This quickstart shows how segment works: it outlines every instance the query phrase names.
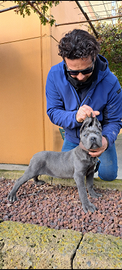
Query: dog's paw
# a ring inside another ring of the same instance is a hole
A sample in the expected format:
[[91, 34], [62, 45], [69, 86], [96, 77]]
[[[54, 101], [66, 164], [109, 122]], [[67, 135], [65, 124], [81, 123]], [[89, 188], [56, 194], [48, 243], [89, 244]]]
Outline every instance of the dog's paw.
[[93, 198], [97, 198], [102, 197], [102, 194], [96, 193], [93, 189], [88, 191], [89, 195]]
[[8, 200], [12, 203], [16, 201], [17, 201], [17, 199], [16, 194], [9, 193], [8, 198]]
[[38, 186], [46, 184], [45, 183], [45, 181], [41, 180], [35, 180], [34, 178], [34, 183]]
[[86, 201], [88, 202], [82, 205], [82, 206], [85, 213], [89, 212], [88, 211], [88, 210], [93, 213], [96, 209], [97, 210], [96, 206], [89, 201]]

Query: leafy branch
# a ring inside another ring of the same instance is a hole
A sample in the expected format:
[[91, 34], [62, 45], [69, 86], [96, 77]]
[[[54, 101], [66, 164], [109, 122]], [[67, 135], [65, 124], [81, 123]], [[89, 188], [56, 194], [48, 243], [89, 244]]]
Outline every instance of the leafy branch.
[[[13, 8], [17, 14], [19, 14], [23, 16], [23, 19], [26, 15], [30, 16], [32, 11], [32, 10], [39, 15], [39, 18], [41, 22], [41, 24], [46, 25], [46, 23], [48, 23], [52, 26], [54, 24], [55, 20], [53, 16], [54, 15], [49, 15], [49, 9], [53, 7], [54, 4], [55, 6], [59, 4], [59, 1], [10, 1], [17, 4], [18, 5], [13, 7]], [[6, 2], [8, 1], [4, 1], [2, 2]]]

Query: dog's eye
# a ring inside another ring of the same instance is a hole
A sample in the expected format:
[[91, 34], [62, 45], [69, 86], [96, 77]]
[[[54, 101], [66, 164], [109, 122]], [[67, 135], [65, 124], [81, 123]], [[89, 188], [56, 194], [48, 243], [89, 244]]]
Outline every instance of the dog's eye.
[[84, 134], [84, 137], [87, 137], [88, 135], [89, 134]]
[[99, 132], [96, 132], [97, 135], [99, 135]]

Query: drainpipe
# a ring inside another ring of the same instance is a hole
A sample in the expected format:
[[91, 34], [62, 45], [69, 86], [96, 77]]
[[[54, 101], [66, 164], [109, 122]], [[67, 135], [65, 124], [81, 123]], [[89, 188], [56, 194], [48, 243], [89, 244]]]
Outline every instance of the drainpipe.
[[84, 11], [79, 2], [80, 1], [75, 1], [77, 5], [81, 11], [88, 22], [94, 33], [97, 39], [98, 37], [99, 36], [94, 27], [92, 23], [91, 23], [89, 18], [86, 12], [84, 12]]

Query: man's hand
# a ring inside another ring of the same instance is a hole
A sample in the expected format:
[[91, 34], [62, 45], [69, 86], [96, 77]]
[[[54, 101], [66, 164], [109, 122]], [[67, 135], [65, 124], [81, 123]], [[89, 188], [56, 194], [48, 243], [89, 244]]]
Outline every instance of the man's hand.
[[91, 116], [91, 112], [93, 116], [94, 117], [100, 114], [100, 112], [98, 111], [93, 111], [93, 110], [90, 106], [86, 105], [84, 105], [80, 107], [76, 115], [76, 118], [77, 122], [83, 122], [87, 116], [90, 117]]
[[[104, 137], [102, 137], [102, 147], [95, 149], [94, 152], [90, 152], [89, 150], [89, 154], [93, 157], [98, 157], [107, 149], [108, 145], [107, 139]], [[91, 150], [93, 151], [92, 148]]]

